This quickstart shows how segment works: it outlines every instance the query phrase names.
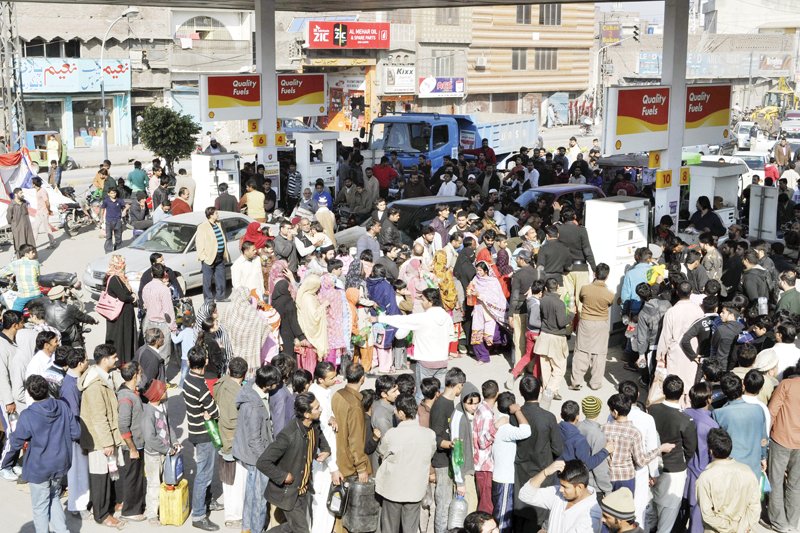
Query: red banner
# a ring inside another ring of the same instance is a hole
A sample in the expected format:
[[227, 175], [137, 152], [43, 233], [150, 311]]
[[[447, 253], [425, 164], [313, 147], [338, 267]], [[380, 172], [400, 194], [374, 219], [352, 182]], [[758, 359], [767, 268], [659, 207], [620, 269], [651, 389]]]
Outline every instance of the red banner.
[[324, 115], [327, 111], [327, 80], [325, 74], [281, 74], [277, 76], [278, 94], [278, 118], [287, 118]]
[[308, 21], [308, 32], [307, 47], [313, 49], [388, 49], [390, 45], [390, 23], [382, 22], [347, 22], [325, 21]]
[[200, 101], [201, 115], [204, 120], [216, 121], [254, 119], [261, 118], [261, 77], [257, 74], [251, 75], [215, 75], [201, 76], [200, 83]]
[[616, 135], [622, 135], [666, 131], [668, 126], [669, 112], [669, 103], [670, 91], [668, 87], [654, 87], [652, 88], [620, 89], [618, 95]]
[[686, 117], [686, 129], [713, 126], [720, 126], [727, 127], [730, 122], [731, 85], [711, 85], [707, 86], [687, 86]]

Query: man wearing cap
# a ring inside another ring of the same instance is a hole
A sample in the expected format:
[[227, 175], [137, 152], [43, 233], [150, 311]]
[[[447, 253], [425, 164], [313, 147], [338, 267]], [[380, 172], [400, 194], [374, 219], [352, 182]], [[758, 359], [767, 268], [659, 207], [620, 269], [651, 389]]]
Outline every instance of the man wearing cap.
[[623, 487], [609, 494], [601, 500], [600, 507], [602, 514], [603, 524], [613, 533], [645, 533], [640, 526], [636, 525], [633, 499], [633, 495], [628, 487]]
[[76, 306], [66, 302], [66, 289], [62, 286], [55, 286], [49, 290], [48, 297], [51, 301], [50, 305], [45, 306], [45, 321], [62, 333], [61, 341], [62, 345], [71, 346], [81, 339], [81, 334], [82, 324], [98, 324], [98, 321], [86, 313], [82, 311]]
[[[602, 400], [595, 396], [586, 396], [581, 402], [581, 410], [584, 416], [584, 420], [580, 421], [577, 425], [579, 431], [585, 438], [591, 449], [593, 455], [599, 453], [601, 450], [606, 449], [607, 441], [601, 425], [597, 421], [603, 406]], [[608, 461], [603, 461], [590, 471], [590, 484], [595, 490], [601, 494], [607, 494], [611, 492], [612, 488]]]
[[518, 270], [513, 273], [511, 280], [511, 295], [509, 305], [509, 311], [511, 315], [509, 323], [513, 334], [513, 359], [512, 363], [516, 363], [526, 352], [526, 342], [525, 338], [527, 319], [527, 313], [526, 300], [527, 294], [537, 276], [532, 264], [532, 257], [530, 251], [523, 250], [516, 255]]
[[209, 144], [205, 149], [203, 153], [206, 154], [215, 154], [226, 153], [227, 149], [223, 145], [219, 144], [215, 137], [211, 137]]
[[319, 222], [323, 229], [323, 233], [330, 239], [334, 246], [336, 245], [335, 234], [335, 225], [336, 219], [334, 213], [329, 208], [329, 204], [328, 197], [323, 195], [318, 198], [318, 208], [315, 217], [318, 223]]
[[218, 211], [239, 212], [238, 201], [234, 196], [228, 193], [228, 183], [220, 183], [218, 186], [218, 197], [215, 199], [214, 206]]

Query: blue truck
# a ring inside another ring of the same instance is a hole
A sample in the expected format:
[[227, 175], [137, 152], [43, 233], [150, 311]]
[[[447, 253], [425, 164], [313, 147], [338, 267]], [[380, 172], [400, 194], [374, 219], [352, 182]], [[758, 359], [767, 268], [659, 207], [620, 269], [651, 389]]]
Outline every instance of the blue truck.
[[536, 117], [511, 114], [487, 113], [477, 113], [470, 115], [452, 115], [433, 113], [403, 113], [380, 117], [372, 122], [369, 133], [368, 148], [362, 150], [366, 167], [378, 163], [383, 155], [396, 151], [399, 159], [406, 168], [418, 163], [418, 157], [423, 156], [431, 161], [432, 172], [442, 166], [444, 156], [457, 157], [458, 150], [480, 148], [483, 139], [488, 139], [489, 145], [495, 152], [499, 166], [504, 166], [504, 160], [524, 146], [531, 148], [539, 144], [538, 124]]

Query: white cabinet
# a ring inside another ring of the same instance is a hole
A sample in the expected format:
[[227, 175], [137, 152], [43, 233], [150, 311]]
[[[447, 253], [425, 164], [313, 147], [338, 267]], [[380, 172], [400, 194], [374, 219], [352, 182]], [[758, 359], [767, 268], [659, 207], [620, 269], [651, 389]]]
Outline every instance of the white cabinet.
[[206, 207], [213, 206], [218, 194], [218, 185], [224, 183], [228, 184], [228, 193], [239, 199], [240, 195], [240, 155], [236, 152], [228, 152], [219, 154], [208, 154], [196, 153], [191, 155], [192, 167], [192, 177], [196, 183], [196, 187], [193, 205], [193, 212], [203, 212]]

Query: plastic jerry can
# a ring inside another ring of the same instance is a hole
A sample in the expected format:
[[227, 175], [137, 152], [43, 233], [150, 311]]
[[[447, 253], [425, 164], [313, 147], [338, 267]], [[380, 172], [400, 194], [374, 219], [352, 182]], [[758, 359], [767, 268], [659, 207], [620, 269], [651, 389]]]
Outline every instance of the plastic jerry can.
[[178, 485], [171, 485], [161, 484], [159, 499], [159, 511], [160, 521], [162, 525], [170, 525], [179, 526], [183, 525], [190, 513], [190, 504], [188, 483], [186, 479], [182, 479]]

